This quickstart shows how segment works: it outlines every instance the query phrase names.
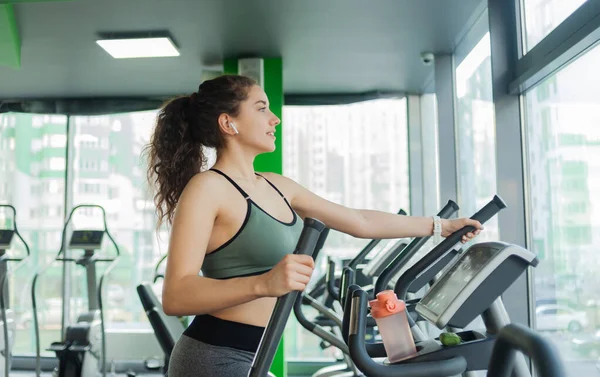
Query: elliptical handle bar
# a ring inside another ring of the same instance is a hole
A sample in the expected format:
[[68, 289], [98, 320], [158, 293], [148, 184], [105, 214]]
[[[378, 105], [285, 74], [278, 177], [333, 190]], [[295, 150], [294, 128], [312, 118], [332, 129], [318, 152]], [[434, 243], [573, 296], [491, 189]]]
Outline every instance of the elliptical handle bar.
[[[264, 377], [267, 375], [272, 363], [282, 335], [291, 312], [296, 298], [301, 292], [297, 291], [292, 291], [278, 298], [275, 305], [273, 312], [265, 329], [254, 358], [248, 377]], [[319, 240], [320, 234], [325, 228], [325, 224], [313, 218], [306, 218], [302, 232], [298, 240], [294, 253], [298, 255], [314, 255], [315, 249]]]
[[[466, 226], [451, 234], [443, 241], [435, 247], [426, 255], [401, 275], [396, 282], [394, 290], [400, 300], [405, 300], [411, 283], [417, 276], [435, 263], [439, 259], [443, 257], [459, 243], [464, 235], [475, 230], [474, 226]], [[496, 194], [493, 199], [472, 216], [470, 218], [479, 221], [482, 225], [489, 220], [506, 207], [505, 202]]]
[[[380, 292], [388, 289], [388, 285], [395, 275], [400, 271], [403, 266], [407, 264], [410, 260], [421, 248], [429, 239], [430, 235], [425, 237], [414, 238], [387, 266], [376, 280], [375, 283], [374, 293], [375, 295]], [[459, 210], [459, 206], [452, 200], [448, 200], [445, 206], [437, 214], [440, 218], [447, 219]]]

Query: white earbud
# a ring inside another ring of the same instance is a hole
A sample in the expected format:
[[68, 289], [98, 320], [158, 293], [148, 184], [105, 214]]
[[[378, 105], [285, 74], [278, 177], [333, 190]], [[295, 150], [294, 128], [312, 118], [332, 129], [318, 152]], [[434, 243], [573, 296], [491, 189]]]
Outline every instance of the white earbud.
[[239, 132], [233, 123], [234, 122], [230, 122], [230, 125], [233, 129], [235, 133], [235, 134], [239, 134]]

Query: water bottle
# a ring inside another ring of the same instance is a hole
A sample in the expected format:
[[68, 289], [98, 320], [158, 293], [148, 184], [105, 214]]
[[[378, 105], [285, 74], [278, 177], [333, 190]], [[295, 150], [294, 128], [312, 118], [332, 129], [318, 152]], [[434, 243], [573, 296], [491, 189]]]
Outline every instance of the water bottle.
[[408, 358], [416, 354], [416, 348], [408, 322], [405, 303], [397, 298], [396, 294], [391, 290], [386, 290], [377, 294], [376, 299], [369, 302], [371, 309], [371, 315], [375, 320], [385, 348], [389, 362], [392, 363]]

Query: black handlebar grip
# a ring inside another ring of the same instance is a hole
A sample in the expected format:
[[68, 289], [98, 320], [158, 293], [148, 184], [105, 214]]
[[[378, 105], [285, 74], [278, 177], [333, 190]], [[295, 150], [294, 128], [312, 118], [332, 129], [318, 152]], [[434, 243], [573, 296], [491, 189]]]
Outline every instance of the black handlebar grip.
[[[493, 199], [489, 202], [471, 217], [471, 219], [476, 220], [483, 224], [489, 220], [506, 207], [505, 203], [499, 196], [495, 195]], [[450, 245], [450, 248], [456, 244], [461, 241], [462, 237], [476, 229], [472, 226], [466, 226], [448, 236], [443, 242], [438, 245], [438, 247], [444, 244]]]
[[348, 267], [344, 267], [342, 273], [339, 292], [340, 302], [343, 308], [344, 304], [345, 306], [345, 302], [347, 295], [347, 290], [349, 286], [355, 283], [355, 271]]
[[328, 268], [326, 276], [326, 284], [327, 290], [330, 296], [335, 300], [339, 300], [339, 290], [335, 285], [335, 270], [336, 268], [335, 261], [330, 258], [328, 261]]
[[[384, 270], [376, 280], [374, 291], [375, 295], [380, 292], [388, 289], [388, 285], [393, 278], [400, 270], [420, 249], [425, 243], [429, 240], [430, 236], [426, 237], [422, 237], [413, 239], [410, 244], [403, 249]], [[459, 206], [453, 201], [449, 200], [445, 206], [436, 214], [441, 218], [448, 218], [459, 210]]]
[[313, 254], [313, 259], [316, 261], [317, 258], [325, 243], [328, 236], [330, 230], [329, 228], [325, 228], [320, 234], [319, 238], [315, 247], [315, 250]]
[[497, 195], [495, 195], [492, 200], [470, 218], [476, 220], [481, 223], [485, 223], [493, 217], [499, 212], [503, 209], [507, 207], [506, 203]]
[[[267, 326], [264, 332], [255, 355], [252, 366], [248, 374], [249, 377], [265, 377], [269, 371], [282, 336], [288, 319], [299, 291], [293, 291], [278, 298], [274, 309]], [[296, 247], [294, 254], [301, 255], [313, 255], [321, 233], [325, 229], [325, 225], [316, 219], [306, 218], [304, 222], [304, 226]]]
[[[452, 249], [456, 244], [460, 242], [463, 236], [475, 229], [473, 226], [466, 226], [451, 234], [409, 269], [397, 280], [394, 290], [400, 300], [405, 300], [410, 284], [421, 272], [425, 270]], [[482, 225], [503, 209], [506, 208], [506, 204], [497, 194], [493, 199], [472, 216], [471, 219], [478, 220]]]

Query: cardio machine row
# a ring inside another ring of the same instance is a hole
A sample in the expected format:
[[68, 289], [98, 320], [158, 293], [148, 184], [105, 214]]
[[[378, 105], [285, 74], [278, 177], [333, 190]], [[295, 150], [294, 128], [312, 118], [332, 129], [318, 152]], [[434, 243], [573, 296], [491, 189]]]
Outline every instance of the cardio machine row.
[[[104, 207], [92, 204], [86, 204], [73, 207], [62, 229], [61, 246], [54, 259], [47, 265], [38, 270], [33, 274], [31, 287], [32, 315], [35, 334], [35, 372], [37, 377], [41, 376], [42, 368], [40, 326], [38, 315], [37, 292], [40, 279], [50, 268], [57, 264], [73, 263], [85, 269], [88, 309], [84, 312], [79, 314], [75, 323], [67, 325], [67, 314], [63, 312], [61, 323], [61, 339], [49, 345], [46, 349], [55, 353], [57, 361], [53, 374], [58, 377], [95, 377], [100, 374], [106, 377], [106, 343], [104, 313], [102, 299], [102, 289], [106, 277], [116, 265], [120, 255], [119, 247], [108, 230]], [[3, 331], [0, 347], [0, 374], [8, 377], [11, 369], [12, 350], [16, 333], [15, 318], [8, 299], [8, 287], [9, 275], [28, 263], [28, 259], [32, 256], [29, 245], [19, 233], [16, 221], [17, 210], [11, 205], [0, 205], [0, 209], [10, 213], [12, 226], [0, 229], [0, 325]], [[73, 230], [72, 220], [78, 211], [85, 208], [101, 216], [101, 226], [97, 226], [93, 229], [82, 228]], [[104, 239], [112, 244], [112, 254], [105, 256], [100, 255]], [[25, 250], [25, 255], [20, 255], [16, 252], [7, 252], [15, 247], [17, 238]], [[100, 262], [107, 264], [101, 275], [97, 277], [97, 266]], [[7, 268], [10, 262], [16, 263], [12, 268]]]
[[[534, 254], [520, 246], [499, 242], [486, 242], [473, 245], [466, 250], [459, 248], [461, 237], [474, 229], [466, 227], [453, 234], [427, 252], [416, 255], [428, 239], [415, 239], [408, 245], [399, 242], [384, 252], [380, 251], [367, 262], [352, 260], [343, 270], [340, 286], [337, 290], [331, 263], [328, 273], [330, 279], [320, 279], [321, 284], [309, 292], [293, 292], [279, 300], [256, 356], [249, 376], [264, 376], [272, 359], [273, 345], [278, 343], [280, 332], [292, 310], [304, 327], [344, 353], [347, 366], [318, 372], [317, 376], [414, 376], [470, 376], [474, 371], [486, 370], [488, 376], [510, 376], [527, 377], [531, 375], [523, 354], [531, 357], [536, 368], [542, 376], [566, 377], [564, 366], [554, 346], [536, 332], [524, 326], [511, 323], [501, 298], [504, 291], [530, 267], [537, 267], [538, 261]], [[414, 341], [414, 351], [402, 360], [394, 360], [392, 353], [399, 339], [405, 340], [407, 334], [393, 334], [380, 326], [379, 331], [382, 342], [367, 340], [367, 328], [378, 325], [369, 311], [369, 299], [374, 299], [376, 294], [390, 288], [406, 305], [406, 318], [410, 325], [409, 335]], [[322, 224], [315, 220], [308, 222], [303, 236], [313, 233], [313, 245], [306, 253], [317, 255], [327, 233]], [[497, 196], [471, 217], [483, 224], [507, 206], [502, 199]], [[322, 326], [316, 321], [309, 320], [302, 312], [302, 304], [314, 306], [321, 313], [320, 320], [326, 318]], [[419, 322], [426, 322], [448, 333], [431, 339], [425, 333]], [[480, 330], [461, 330], [478, 317], [483, 320], [484, 327]], [[450, 201], [439, 214], [449, 216], [459, 208]], [[376, 280], [371, 287], [352, 284], [364, 278]], [[426, 291], [422, 298], [409, 300], [408, 294]], [[374, 246], [369, 251], [359, 254], [362, 259], [373, 252]], [[326, 306], [327, 296], [333, 297], [332, 305]], [[302, 253], [301, 239], [297, 250]], [[360, 275], [355, 269], [362, 264]], [[324, 327], [338, 327], [329, 331]]]
[[[527, 327], [511, 323], [501, 298], [504, 291], [530, 267], [535, 267], [538, 261], [534, 254], [520, 246], [499, 242], [487, 242], [473, 245], [466, 250], [460, 248], [461, 237], [474, 229], [465, 226], [428, 251], [424, 251], [428, 237], [414, 239], [410, 242], [373, 240], [342, 269], [341, 279], [337, 279], [334, 261], [329, 262], [327, 274], [319, 278], [310, 291], [289, 293], [278, 300], [260, 344], [249, 377], [263, 377], [267, 375], [288, 318], [292, 311], [302, 326], [323, 340], [324, 346], [333, 346], [342, 351], [344, 362], [318, 371], [313, 377], [376, 376], [380, 377], [411, 376], [470, 376], [473, 372], [485, 370], [490, 377], [508, 376], [525, 377], [532, 376], [522, 354], [530, 357], [541, 375], [551, 377], [566, 377], [564, 366], [556, 350], [546, 339]], [[375, 331], [378, 324], [369, 311], [368, 301], [376, 298], [377, 294], [390, 290], [405, 303], [409, 333], [390, 333], [384, 325]], [[163, 313], [148, 284], [138, 286], [138, 292], [167, 359], [171, 349], [183, 330], [182, 326]], [[315, 261], [327, 238], [328, 229], [316, 219], [307, 219], [294, 253], [312, 255]], [[496, 196], [471, 217], [483, 224], [507, 206], [502, 199]], [[411, 353], [401, 360], [394, 361], [394, 346], [407, 340], [413, 344]], [[446, 219], [459, 210], [455, 202], [450, 201], [437, 214]], [[484, 328], [480, 330], [461, 330], [478, 317], [483, 320]], [[308, 319], [303, 311], [303, 305], [311, 305], [321, 314], [316, 318]], [[436, 337], [428, 337], [425, 322], [446, 332]], [[413, 294], [424, 293], [420, 298], [409, 299]]]

